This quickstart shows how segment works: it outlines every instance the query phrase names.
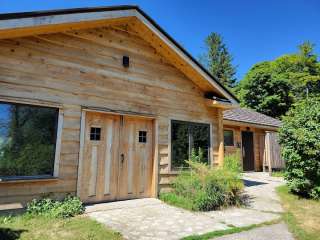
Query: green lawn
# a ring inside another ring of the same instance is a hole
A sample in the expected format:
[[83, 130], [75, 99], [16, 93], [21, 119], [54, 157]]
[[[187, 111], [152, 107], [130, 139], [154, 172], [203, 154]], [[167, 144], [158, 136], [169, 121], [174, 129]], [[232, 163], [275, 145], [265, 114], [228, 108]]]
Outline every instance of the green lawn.
[[297, 240], [320, 240], [320, 201], [316, 201], [307, 199], [300, 198], [288, 192], [287, 186], [282, 186], [277, 188], [277, 191], [281, 199], [283, 207], [285, 211], [283, 215], [283, 219], [287, 224], [290, 230], [294, 235]]
[[36, 216], [38, 217], [31, 217], [27, 215], [20, 215], [22, 216], [10, 217], [0, 217], [0, 239], [13, 240], [19, 239], [24, 240], [95, 240], [118, 240], [122, 239], [121, 235], [108, 229], [103, 225], [95, 221], [83, 216], [79, 216], [66, 219], [51, 218]]

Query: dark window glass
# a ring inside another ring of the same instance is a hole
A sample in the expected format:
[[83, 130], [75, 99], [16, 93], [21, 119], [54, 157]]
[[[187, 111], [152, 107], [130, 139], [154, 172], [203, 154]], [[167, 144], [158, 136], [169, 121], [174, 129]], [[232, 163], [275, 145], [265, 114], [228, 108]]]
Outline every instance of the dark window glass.
[[147, 132], [145, 131], [139, 131], [139, 142], [142, 143], [146, 143], [147, 141]]
[[101, 128], [93, 127], [91, 127], [90, 132], [90, 140], [99, 141], [100, 141], [101, 137]]
[[210, 162], [209, 161], [210, 137], [210, 124], [203, 124], [187, 122], [179, 121], [172, 121], [171, 128], [171, 166], [172, 170], [180, 170], [184, 168], [188, 167], [188, 165], [185, 161], [189, 159], [193, 148], [197, 153], [201, 149], [204, 155], [202, 160], [206, 163]]
[[234, 140], [233, 131], [231, 130], [224, 130], [224, 145], [227, 146], [234, 146]]
[[0, 177], [13, 177], [24, 176], [47, 175], [53, 175], [55, 152], [56, 137], [57, 131], [58, 109], [20, 104], [4, 103], [0, 103]]

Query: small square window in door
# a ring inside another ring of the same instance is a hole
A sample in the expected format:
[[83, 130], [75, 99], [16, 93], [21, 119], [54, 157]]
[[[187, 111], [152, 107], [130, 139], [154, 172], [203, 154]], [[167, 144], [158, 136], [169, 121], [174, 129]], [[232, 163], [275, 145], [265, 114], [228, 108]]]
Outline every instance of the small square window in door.
[[100, 141], [101, 137], [101, 128], [93, 127], [91, 127], [90, 132], [90, 140], [96, 141]]
[[146, 143], [147, 141], [147, 131], [139, 131], [139, 143]]

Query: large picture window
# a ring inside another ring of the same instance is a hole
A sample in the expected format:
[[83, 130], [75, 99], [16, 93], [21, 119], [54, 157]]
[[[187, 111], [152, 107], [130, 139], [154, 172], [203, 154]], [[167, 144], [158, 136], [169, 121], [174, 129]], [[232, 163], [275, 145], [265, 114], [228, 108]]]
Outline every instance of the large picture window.
[[198, 152], [199, 148], [203, 151], [204, 157], [203, 161], [209, 164], [210, 148], [210, 124], [204, 124], [188, 122], [172, 120], [171, 125], [171, 170], [180, 170], [189, 167], [185, 161], [189, 159], [193, 149]]
[[56, 137], [57, 133], [58, 109], [54, 108], [33, 106], [24, 104], [6, 103], [0, 102], [0, 178], [4, 178], [38, 176], [53, 175], [55, 154]]

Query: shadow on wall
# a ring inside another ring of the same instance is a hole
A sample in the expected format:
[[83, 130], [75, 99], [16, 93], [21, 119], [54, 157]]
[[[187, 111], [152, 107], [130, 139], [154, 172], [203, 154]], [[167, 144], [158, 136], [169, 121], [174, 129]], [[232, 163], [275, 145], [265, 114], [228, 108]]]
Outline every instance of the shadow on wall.
[[245, 180], [243, 180], [244, 182], [245, 187], [250, 187], [254, 186], [263, 185], [267, 183], [255, 181], [243, 179]]
[[20, 235], [24, 232], [28, 230], [16, 230], [8, 228], [0, 228], [0, 239], [3, 240], [1, 239], [9, 240], [13, 240], [20, 239]]

